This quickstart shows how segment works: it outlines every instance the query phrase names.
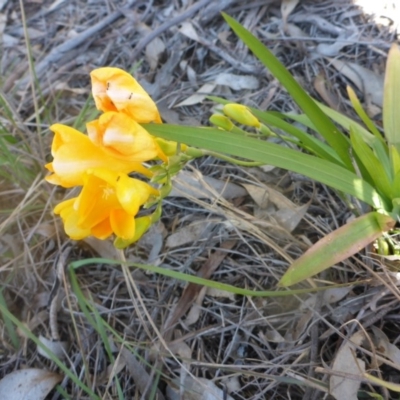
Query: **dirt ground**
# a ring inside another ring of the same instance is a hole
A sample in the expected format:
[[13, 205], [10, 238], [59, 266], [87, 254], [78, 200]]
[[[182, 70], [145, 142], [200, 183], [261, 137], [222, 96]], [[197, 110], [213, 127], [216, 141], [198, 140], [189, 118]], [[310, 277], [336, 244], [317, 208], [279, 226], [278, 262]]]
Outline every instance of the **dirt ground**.
[[[382, 88], [387, 51], [397, 38], [400, 11], [395, 2], [381, 1], [374, 17], [371, 2], [343, 0], [297, 1], [174, 0], [158, 1], [0, 0], [0, 127], [15, 158], [2, 160], [0, 183], [0, 270], [2, 285], [0, 301], [23, 325], [16, 330], [17, 346], [4, 319], [0, 321], [0, 381], [12, 372], [35, 368], [49, 373], [55, 380], [48, 391], [31, 398], [50, 399], [303, 399], [399, 399], [396, 391], [367, 381], [361, 376], [363, 370], [385, 381], [399, 384], [400, 356], [399, 293], [391, 278], [396, 271], [396, 262], [386, 265], [372, 256], [370, 248], [298, 287], [307, 288], [325, 283], [349, 284], [345, 287], [300, 296], [276, 297], [249, 297], [200, 287], [143, 270], [98, 263], [76, 269], [75, 282], [67, 270], [71, 262], [93, 257], [119, 259], [111, 241], [86, 240], [78, 242], [69, 241], [52, 209], [67, 193], [44, 182], [44, 163], [50, 161], [51, 123], [60, 122], [81, 127], [95, 115], [90, 93], [89, 74], [95, 67], [114, 66], [131, 71], [156, 102], [165, 123], [204, 126], [216, 105], [204, 98], [208, 93], [265, 110], [298, 111], [290, 97], [232, 33], [220, 15], [221, 9], [236, 19], [266, 44], [313, 97], [356, 119], [346, 95], [346, 85], [351, 85], [376, 123], [381, 126]], [[334, 192], [303, 177], [277, 168], [238, 168], [209, 156], [191, 162], [177, 181], [173, 194], [165, 200], [162, 219], [139, 243], [124, 252], [127, 260], [206, 277], [245, 289], [273, 291], [292, 260], [300, 256], [314, 242], [353, 217], [350, 208]], [[93, 392], [83, 389], [39, 348], [27, 331], [51, 347], [68, 370]], [[80, 294], [93, 308], [82, 309]], [[100, 316], [108, 325], [97, 322]]]

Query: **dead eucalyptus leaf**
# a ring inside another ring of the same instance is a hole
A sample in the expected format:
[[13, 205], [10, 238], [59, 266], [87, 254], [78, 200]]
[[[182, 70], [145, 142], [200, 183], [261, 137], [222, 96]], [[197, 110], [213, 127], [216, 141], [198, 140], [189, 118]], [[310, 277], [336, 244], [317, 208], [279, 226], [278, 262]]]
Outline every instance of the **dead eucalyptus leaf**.
[[[357, 394], [362, 380], [362, 376], [365, 371], [365, 362], [355, 356], [356, 350], [354, 344], [360, 346], [365, 339], [364, 332], [360, 331], [352, 335], [350, 339], [343, 343], [336, 355], [332, 368], [333, 371], [338, 371], [338, 375], [332, 375], [330, 379], [330, 394], [334, 396], [337, 400], [357, 400], [358, 398]], [[352, 378], [345, 375], [352, 375]]]
[[[240, 186], [230, 182], [225, 182], [208, 176], [204, 176], [198, 171], [194, 172], [188, 171], [180, 171], [173, 179], [173, 189], [169, 195], [169, 196], [182, 197], [193, 197], [197, 199], [201, 199], [205, 198], [210, 199], [215, 199], [216, 197], [215, 192], [225, 199], [230, 199], [240, 197], [246, 195], [246, 191]], [[214, 194], [210, 189], [215, 190]]]
[[[50, 340], [40, 335], [39, 337], [39, 341], [44, 345], [60, 359], [63, 359], [67, 353], [68, 342], [64, 341]], [[50, 358], [46, 352], [39, 346], [37, 348], [38, 353], [44, 357], [48, 359], [50, 359]]]
[[198, 104], [202, 102], [206, 97], [212, 93], [216, 86], [216, 84], [214, 83], [207, 83], [203, 85], [197, 90], [197, 92], [190, 96], [186, 99], [174, 106], [175, 107], [188, 106]]
[[[183, 398], [186, 400], [223, 400], [221, 399], [233, 400], [232, 396], [226, 395], [224, 397], [224, 392], [210, 380], [204, 378], [200, 378], [189, 376], [186, 376], [182, 386], [183, 386]], [[181, 383], [176, 381], [173, 387], [171, 385], [167, 387], [167, 398], [171, 400], [180, 400], [181, 398], [180, 387]]]
[[364, 94], [365, 97], [369, 99], [376, 105], [382, 107], [383, 97], [384, 77], [355, 63], [347, 62], [337, 59], [328, 58], [332, 65], [341, 73], [353, 82]]
[[255, 76], [247, 75], [237, 75], [229, 73], [221, 73], [216, 77], [215, 82], [216, 84], [225, 86], [229, 86], [231, 89], [236, 90], [248, 89], [255, 90], [259, 88], [259, 80]]
[[[302, 220], [308, 208], [308, 204], [300, 206], [296, 205], [280, 192], [268, 186], [259, 186], [247, 184], [243, 184], [243, 185], [251, 197], [262, 210], [266, 210], [266, 215], [273, 218], [285, 229], [289, 232], [293, 231], [297, 227], [298, 223]], [[261, 218], [265, 213], [261, 213], [257, 212], [257, 217]], [[272, 204], [275, 208], [270, 208]]]
[[338, 111], [339, 109], [339, 105], [340, 101], [338, 97], [338, 96], [328, 89], [326, 79], [322, 74], [318, 74], [315, 79], [314, 82], [314, 88], [322, 98], [327, 105], [331, 108]]
[[162, 39], [158, 37], [154, 39], [146, 46], [145, 53], [146, 60], [148, 61], [150, 68], [153, 71], [157, 68], [158, 62], [161, 55], [165, 50], [165, 45]]
[[286, 25], [288, 17], [293, 10], [294, 10], [296, 6], [299, 2], [299, 0], [282, 0], [281, 3], [281, 11], [283, 24]]
[[167, 239], [166, 243], [166, 247], [170, 248], [174, 248], [178, 247], [183, 246], [189, 243], [193, 243], [204, 237], [209, 231], [217, 223], [214, 221], [197, 221], [181, 228], [178, 228], [176, 232], [170, 235]]
[[1, 400], [38, 400], [45, 399], [54, 386], [62, 380], [62, 376], [58, 374], [42, 369], [30, 368], [27, 369], [15, 371], [5, 376], [0, 382], [0, 386]]
[[195, 41], [199, 41], [200, 40], [198, 35], [192, 23], [185, 21], [187, 22], [183, 22], [179, 31], [181, 33], [187, 37]]

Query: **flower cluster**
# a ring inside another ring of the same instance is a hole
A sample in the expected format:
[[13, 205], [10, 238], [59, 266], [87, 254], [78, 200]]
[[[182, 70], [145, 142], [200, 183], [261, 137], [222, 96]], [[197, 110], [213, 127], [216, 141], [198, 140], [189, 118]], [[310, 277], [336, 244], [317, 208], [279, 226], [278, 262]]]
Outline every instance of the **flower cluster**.
[[[50, 129], [54, 134], [51, 151], [54, 160], [45, 166], [52, 174], [46, 177], [47, 182], [68, 188], [78, 186], [82, 187], [78, 196], [62, 202], [55, 207], [54, 212], [62, 217], [67, 235], [76, 241], [91, 235], [103, 240], [114, 234], [122, 247], [137, 240], [159, 216], [159, 212], [144, 216], [137, 217], [140, 206], [157, 201], [161, 193], [147, 182], [130, 177], [129, 174], [135, 173], [145, 178], [152, 178], [153, 172], [142, 163], [157, 159], [167, 163], [169, 154], [161, 149], [159, 140], [150, 135], [140, 124], [145, 123], [162, 123], [161, 118], [155, 104], [146, 92], [131, 75], [121, 69], [108, 67], [97, 69], [91, 72], [92, 92], [96, 106], [102, 113], [98, 119], [87, 123], [87, 135], [63, 124], [53, 124]], [[176, 148], [176, 144], [167, 143], [171, 147]]]

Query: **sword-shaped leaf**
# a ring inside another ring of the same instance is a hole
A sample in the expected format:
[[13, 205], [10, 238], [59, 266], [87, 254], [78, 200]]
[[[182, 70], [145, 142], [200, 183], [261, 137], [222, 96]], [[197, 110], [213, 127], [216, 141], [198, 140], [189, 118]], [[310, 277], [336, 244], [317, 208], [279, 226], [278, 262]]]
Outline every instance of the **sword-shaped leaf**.
[[358, 252], [370, 243], [380, 237], [383, 232], [388, 231], [393, 228], [396, 222], [391, 217], [375, 212], [371, 212], [360, 217], [345, 225], [331, 233], [321, 239], [292, 264], [279, 283], [280, 286], [290, 286], [306, 279], [344, 260]]

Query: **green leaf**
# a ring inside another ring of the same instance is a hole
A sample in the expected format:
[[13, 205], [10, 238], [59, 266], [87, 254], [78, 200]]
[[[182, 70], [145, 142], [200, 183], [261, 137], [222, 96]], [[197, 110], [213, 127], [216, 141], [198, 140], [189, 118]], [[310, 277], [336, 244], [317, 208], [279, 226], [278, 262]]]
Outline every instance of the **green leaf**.
[[390, 153], [392, 162], [393, 174], [394, 172], [393, 184], [392, 188], [393, 198], [399, 198], [400, 196], [400, 155], [397, 149], [392, 145], [391, 145], [389, 151], [390, 149]]
[[[135, 267], [147, 271], [187, 282], [189, 282], [204, 286], [226, 291], [227, 292], [245, 296], [260, 297], [282, 297], [307, 293], [325, 290], [330, 287], [346, 287], [347, 284], [332, 285], [328, 287], [321, 287], [291, 290], [265, 291], [261, 291], [249, 289], [245, 289], [211, 280], [165, 268], [151, 265], [140, 264], [131, 262], [124, 262], [102, 258], [92, 258], [73, 262], [68, 266], [72, 269], [76, 269], [86, 265], [97, 264], [119, 265], [124, 264], [129, 267]], [[0, 312], [1, 310], [1, 303], [0, 305]]]
[[355, 174], [342, 167], [328, 161], [291, 149], [269, 142], [247, 137], [240, 137], [218, 129], [164, 124], [143, 124], [142, 126], [151, 134], [167, 139], [210, 150], [265, 163], [298, 173], [325, 184], [333, 188], [353, 196], [378, 209], [390, 209], [391, 205], [385, 203], [374, 188]]
[[226, 14], [222, 13], [226, 21], [238, 36], [248, 47], [254, 54], [270, 71], [288, 91], [297, 104], [311, 120], [320, 134], [324, 137], [327, 142], [336, 152], [348, 170], [353, 170], [353, 168], [348, 150], [349, 145], [348, 142], [333, 123], [320, 109], [306, 92], [301, 87], [290, 73], [276, 57], [253, 35], [240, 24]]
[[322, 238], [293, 263], [282, 278], [279, 284], [281, 286], [290, 286], [306, 279], [342, 261], [355, 254], [370, 243], [380, 237], [382, 233], [393, 228], [396, 222], [391, 217], [375, 212], [371, 212], [360, 217]]
[[394, 145], [400, 151], [400, 114], [399, 110], [400, 98], [400, 51], [397, 44], [393, 44], [389, 52], [387, 61], [384, 85], [383, 114], [383, 123], [385, 135], [389, 145]]
[[295, 137], [299, 139], [300, 142], [299, 145], [321, 158], [325, 159], [339, 165], [343, 165], [337, 155], [335, 151], [330, 147], [316, 138], [309, 134], [297, 128], [291, 124], [277, 117], [272, 114], [267, 112], [263, 112], [253, 108], [249, 107], [253, 113], [262, 123], [270, 125], [281, 129], [285, 132], [290, 134]]
[[369, 175], [372, 179], [377, 190], [389, 199], [392, 197], [392, 184], [381, 162], [375, 155], [371, 149], [363, 140], [360, 134], [352, 127], [350, 127], [350, 137], [353, 149], [357, 155], [360, 161], [368, 172]]
[[[286, 116], [284, 114], [272, 112], [264, 112], [252, 107], [248, 107], [255, 116], [264, 124], [278, 128], [287, 133], [299, 139], [300, 143], [296, 143], [296, 144], [322, 158], [335, 163], [339, 165], [343, 165], [339, 157], [334, 150], [325, 143], [304, 131], [285, 121]], [[228, 104], [232, 102], [216, 96], [207, 96], [207, 98], [221, 104]]]
[[348, 95], [353, 107], [357, 114], [367, 127], [372, 134], [379, 140], [384, 143], [384, 140], [381, 134], [377, 128], [376, 127], [374, 123], [369, 117], [364, 110], [356, 94], [352, 88], [351, 86], [347, 86], [347, 91]]

